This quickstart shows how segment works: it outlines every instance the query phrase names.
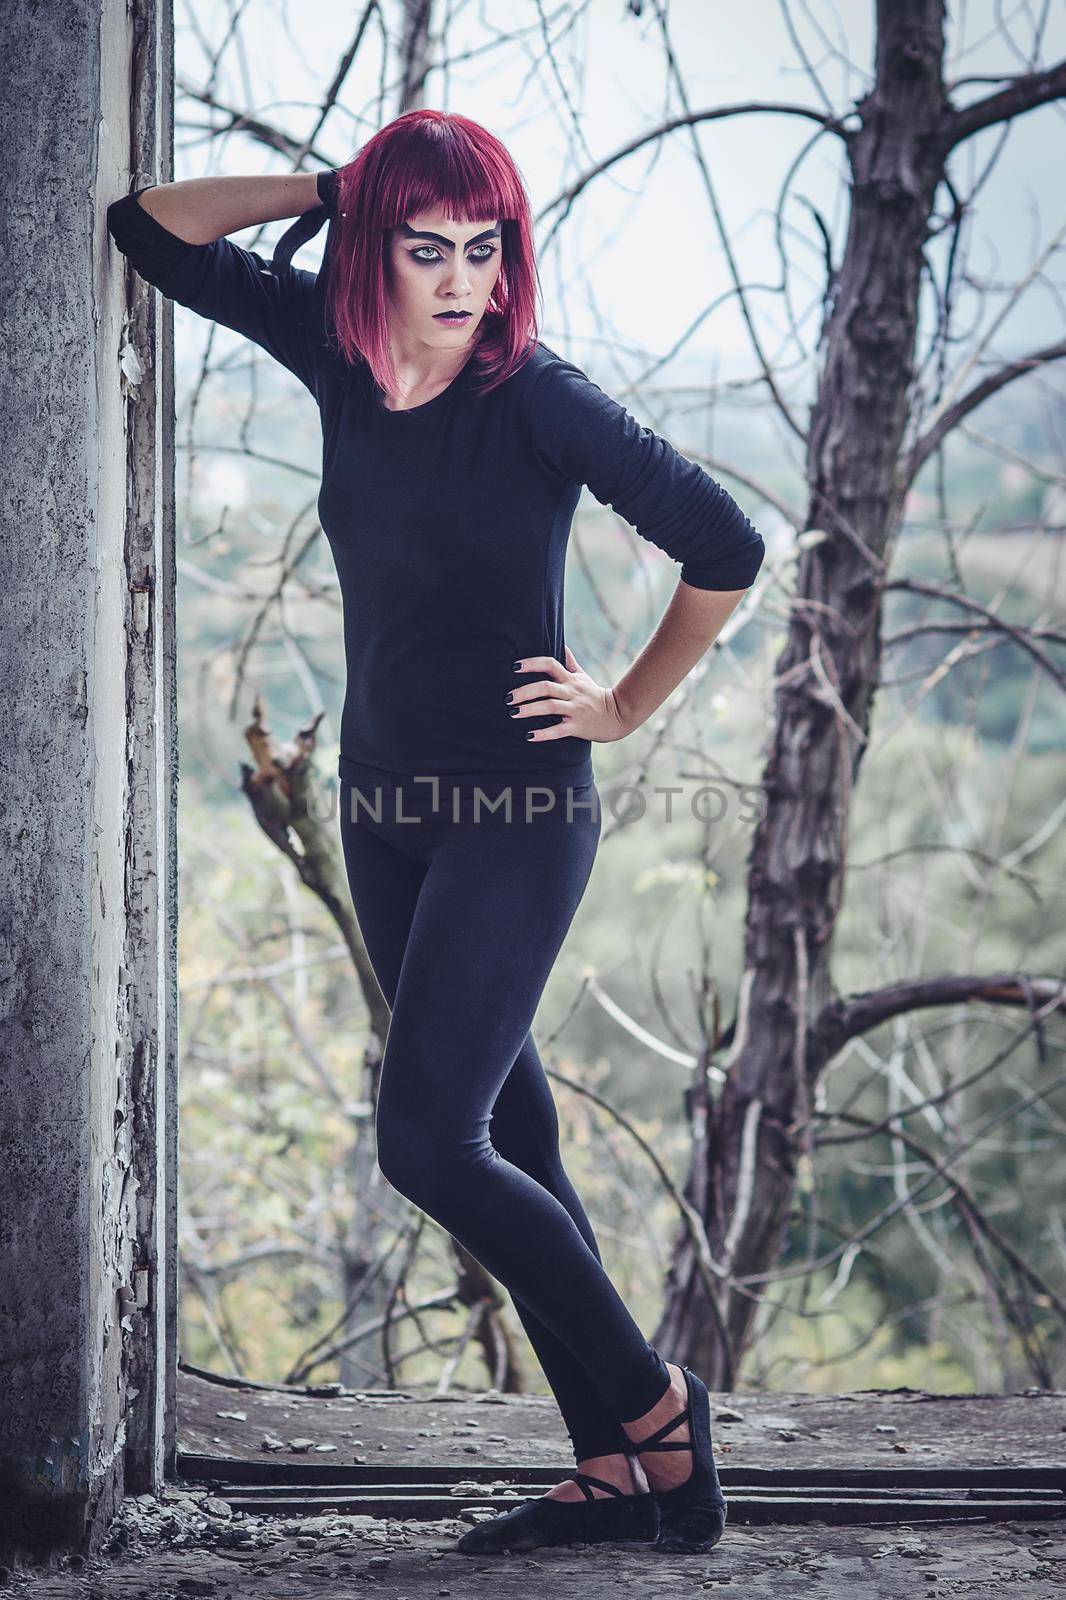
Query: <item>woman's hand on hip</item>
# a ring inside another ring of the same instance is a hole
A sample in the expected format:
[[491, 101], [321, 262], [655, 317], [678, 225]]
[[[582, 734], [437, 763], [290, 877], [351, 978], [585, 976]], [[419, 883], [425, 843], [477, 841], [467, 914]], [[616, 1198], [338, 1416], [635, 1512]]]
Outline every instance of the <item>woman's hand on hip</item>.
[[566, 737], [580, 737], [599, 742], [610, 742], [623, 738], [630, 730], [624, 723], [612, 689], [597, 684], [581, 667], [567, 645], [565, 649], [566, 667], [550, 656], [537, 655], [523, 658], [519, 665], [523, 673], [540, 673], [539, 679], [514, 689], [507, 697], [507, 708], [516, 724], [520, 726], [524, 718], [557, 715], [560, 721], [548, 727], [528, 730], [531, 742], [541, 742]]

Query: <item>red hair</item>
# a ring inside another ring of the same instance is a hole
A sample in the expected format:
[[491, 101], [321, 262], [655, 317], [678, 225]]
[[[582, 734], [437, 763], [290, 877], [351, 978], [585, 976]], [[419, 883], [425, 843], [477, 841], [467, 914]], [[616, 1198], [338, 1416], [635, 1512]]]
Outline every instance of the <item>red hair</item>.
[[375, 134], [352, 161], [337, 170], [334, 239], [326, 288], [326, 307], [342, 354], [351, 364], [364, 360], [381, 389], [392, 395], [398, 388], [388, 343], [384, 270], [387, 230], [420, 213], [438, 210], [451, 221], [500, 220], [502, 266], [479, 329], [480, 337], [470, 360], [473, 393], [487, 393], [526, 362], [537, 337], [536, 300], [540, 288], [533, 243], [529, 198], [517, 168], [502, 142], [481, 125], [457, 113], [421, 108], [402, 114]]

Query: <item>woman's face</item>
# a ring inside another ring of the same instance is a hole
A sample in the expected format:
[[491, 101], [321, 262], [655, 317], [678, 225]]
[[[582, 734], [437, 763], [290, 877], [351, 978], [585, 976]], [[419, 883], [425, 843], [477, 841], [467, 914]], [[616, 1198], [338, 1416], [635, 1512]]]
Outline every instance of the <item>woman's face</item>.
[[[451, 222], [438, 213], [422, 212], [390, 230], [385, 253], [385, 284], [390, 332], [404, 343], [422, 344], [439, 351], [456, 351], [473, 342], [503, 262], [500, 221]], [[440, 315], [453, 310], [469, 313], [463, 320], [450, 322]]]

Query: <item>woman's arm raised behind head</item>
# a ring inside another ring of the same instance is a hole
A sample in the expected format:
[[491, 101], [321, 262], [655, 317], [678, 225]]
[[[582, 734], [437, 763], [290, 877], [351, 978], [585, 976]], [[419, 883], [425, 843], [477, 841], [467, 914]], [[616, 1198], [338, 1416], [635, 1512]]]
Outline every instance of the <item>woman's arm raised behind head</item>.
[[[277, 270], [256, 252], [247, 250], [222, 235], [205, 238], [219, 222], [232, 229], [292, 215], [295, 205], [299, 214], [321, 202], [315, 174], [289, 177], [198, 179], [136, 191], [109, 204], [106, 224], [113, 240], [141, 277], [170, 299], [253, 340], [302, 381], [321, 400], [320, 379], [326, 357], [315, 274], [289, 265]], [[207, 209], [190, 212], [187, 198], [176, 208], [172, 199], [177, 191], [208, 195]], [[209, 186], [227, 185], [210, 199]], [[174, 228], [202, 236], [190, 240]]]
[[316, 174], [297, 173], [285, 175], [202, 177], [158, 185], [141, 191], [141, 207], [184, 242], [202, 245], [250, 226], [298, 215], [320, 203]]

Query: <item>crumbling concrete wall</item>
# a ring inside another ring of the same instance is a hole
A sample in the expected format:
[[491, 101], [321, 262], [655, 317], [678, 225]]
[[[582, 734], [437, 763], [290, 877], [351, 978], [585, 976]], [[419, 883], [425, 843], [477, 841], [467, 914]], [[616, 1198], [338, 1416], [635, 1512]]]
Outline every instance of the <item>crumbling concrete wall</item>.
[[172, 634], [161, 510], [169, 503], [154, 395], [139, 402], [129, 335], [127, 275], [105, 229], [105, 205], [129, 187], [131, 154], [144, 138], [159, 140], [159, 117], [144, 119], [144, 100], [156, 105], [157, 40], [171, 25], [152, 0], [8, 0], [0, 27], [4, 72], [0, 127], [6, 177], [0, 250], [5, 381], [0, 390], [5, 492], [0, 509], [4, 580], [0, 588], [0, 1524], [0, 1551], [94, 1546], [122, 1495], [130, 1452], [130, 1402], [147, 1387], [150, 1405], [136, 1414], [133, 1478], [151, 1476], [163, 1459], [161, 1387], [168, 1326], [164, 1238], [167, 1193], [163, 1107], [172, 1073]]

